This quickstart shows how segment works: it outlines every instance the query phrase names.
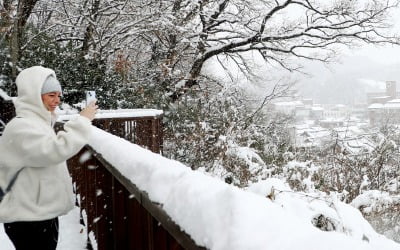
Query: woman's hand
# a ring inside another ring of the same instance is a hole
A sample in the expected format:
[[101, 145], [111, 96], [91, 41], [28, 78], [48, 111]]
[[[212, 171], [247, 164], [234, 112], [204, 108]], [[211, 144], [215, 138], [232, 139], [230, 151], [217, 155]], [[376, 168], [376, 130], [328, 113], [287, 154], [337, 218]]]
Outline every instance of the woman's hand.
[[96, 101], [91, 101], [88, 106], [80, 112], [80, 115], [85, 117], [89, 119], [91, 121], [93, 120], [97, 111], [98, 107], [96, 104]]

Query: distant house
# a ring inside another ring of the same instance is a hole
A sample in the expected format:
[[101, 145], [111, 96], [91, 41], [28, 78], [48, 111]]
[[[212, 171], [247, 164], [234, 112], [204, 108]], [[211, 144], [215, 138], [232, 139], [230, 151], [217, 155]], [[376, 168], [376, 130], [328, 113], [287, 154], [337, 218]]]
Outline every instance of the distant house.
[[331, 135], [330, 131], [324, 128], [314, 126], [312, 127], [296, 126], [295, 129], [296, 130], [294, 135], [295, 137], [293, 141], [295, 148], [311, 149], [320, 147], [323, 143], [330, 140], [331, 136]]
[[319, 121], [318, 122], [318, 123], [321, 127], [329, 129], [331, 129], [344, 126], [345, 122], [343, 119], [324, 119]]
[[359, 137], [347, 138], [340, 140], [338, 140], [335, 146], [335, 152], [340, 152], [347, 155], [365, 155], [370, 153], [375, 149], [376, 145], [371, 139], [366, 136], [362, 137]]
[[367, 154], [371, 153], [377, 145], [372, 139], [370, 135], [378, 133], [376, 131], [372, 132], [371, 131], [367, 132], [357, 126], [350, 126], [348, 127], [342, 127], [334, 129], [334, 135], [337, 139], [334, 146], [336, 152], [340, 152], [344, 154], [354, 155]]
[[367, 101], [369, 105], [376, 103], [380, 103], [383, 104], [387, 102], [388, 101], [395, 99], [399, 96], [400, 96], [400, 93], [397, 92], [396, 83], [395, 81], [386, 81], [385, 84], [386, 89], [385, 92], [371, 92], [367, 93]]
[[292, 116], [298, 121], [312, 120], [317, 121], [321, 124], [329, 128], [343, 125], [343, 121], [348, 119], [350, 115], [352, 110], [348, 106], [341, 104], [332, 105], [328, 105], [314, 104], [312, 99], [304, 99], [300, 100], [279, 102], [273, 103], [274, 110], [280, 113]]
[[372, 104], [368, 107], [368, 111], [370, 123], [373, 126], [377, 126], [385, 124], [400, 124], [400, 99], [393, 99], [383, 104], [379, 103], [376, 103]]
[[400, 99], [398, 99], [399, 94], [396, 89], [396, 81], [386, 81], [386, 92], [378, 93], [368, 93], [367, 97], [369, 105], [368, 108], [368, 114], [371, 126], [378, 126], [384, 124], [400, 124]]
[[311, 114], [311, 109], [309, 107], [303, 106], [297, 106], [295, 110], [295, 117], [296, 121], [301, 121], [309, 118]]
[[357, 126], [349, 126], [339, 127], [332, 129], [327, 129], [322, 127], [312, 126], [314, 127], [296, 126], [295, 138], [293, 141], [293, 146], [299, 150], [319, 150], [324, 148], [329, 150], [333, 150], [332, 152], [347, 154], [352, 155], [368, 154], [372, 152], [376, 146], [375, 142], [371, 139], [371, 134], [364, 131]]
[[304, 104], [300, 101], [286, 101], [282, 102], [277, 102], [273, 104], [276, 111], [287, 115], [294, 115], [296, 112], [296, 108], [300, 108], [304, 107]]
[[324, 109], [321, 105], [313, 105], [315, 106], [311, 107], [311, 117], [309, 117], [315, 120], [318, 120], [323, 119]]
[[297, 121], [300, 121], [311, 118], [314, 116], [318, 117], [322, 116], [322, 114], [323, 108], [319, 105], [314, 105], [312, 99], [302, 99], [300, 100], [285, 101], [277, 102], [273, 103], [274, 110], [279, 113], [280, 113], [293, 116]]
[[323, 117], [326, 119], [339, 119], [348, 118], [349, 114], [350, 116], [350, 111], [348, 107], [345, 105], [341, 104], [337, 104], [328, 109], [324, 109]]

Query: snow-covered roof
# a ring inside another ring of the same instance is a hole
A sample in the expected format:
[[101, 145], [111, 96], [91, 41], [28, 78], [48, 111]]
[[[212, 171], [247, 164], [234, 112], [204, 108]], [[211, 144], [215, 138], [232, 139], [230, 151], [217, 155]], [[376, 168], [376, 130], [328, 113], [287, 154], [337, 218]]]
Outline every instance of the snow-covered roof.
[[336, 117], [327, 117], [325, 118], [320, 120], [319, 122], [322, 123], [342, 123], [346, 121], [346, 118], [344, 117], [334, 118]]
[[274, 105], [279, 106], [300, 106], [305, 105], [300, 101], [291, 101], [287, 102], [278, 102], [274, 103]]
[[400, 99], [394, 99], [387, 102], [388, 103], [400, 103]]
[[339, 132], [344, 132], [344, 133], [356, 135], [365, 134], [365, 131], [361, 129], [358, 125], [354, 125], [352, 126], [348, 126], [338, 127], [334, 129], [334, 131]]
[[368, 106], [368, 109], [390, 109], [400, 109], [400, 99], [392, 99], [383, 104], [381, 103], [374, 103]]
[[384, 108], [387, 109], [400, 109], [400, 102], [386, 102], [388, 103], [384, 104]]
[[301, 124], [297, 124], [293, 127], [297, 130], [305, 130], [309, 128], [311, 126], [308, 124], [305, 123]]
[[307, 128], [303, 128], [299, 129], [299, 127], [296, 131], [296, 146], [299, 147], [310, 147], [317, 146], [321, 144], [321, 142], [325, 140], [331, 136], [331, 132], [327, 129], [320, 127], [311, 127]]
[[373, 97], [373, 99], [386, 99], [391, 97], [389, 96], [377, 96]]
[[325, 109], [323, 107], [317, 106], [313, 106], [311, 109], [314, 111], [322, 111]]
[[347, 126], [337, 127], [333, 129], [328, 129], [320, 127], [312, 127], [308, 128], [302, 127], [296, 127], [296, 147], [313, 147], [318, 146], [330, 140], [334, 137], [338, 139], [342, 147], [342, 148], [346, 149], [348, 153], [352, 154], [356, 154], [364, 152], [371, 152], [374, 148], [376, 146], [374, 142], [370, 139], [371, 131], [365, 131], [359, 127], [355, 125], [351, 126]]
[[381, 103], [374, 103], [370, 105], [369, 104], [368, 109], [380, 109], [384, 107], [385, 106]]
[[343, 148], [347, 153], [352, 154], [368, 153], [372, 152], [375, 148], [376, 145], [369, 138], [365, 137], [360, 137], [356, 138], [351, 138], [338, 142]]

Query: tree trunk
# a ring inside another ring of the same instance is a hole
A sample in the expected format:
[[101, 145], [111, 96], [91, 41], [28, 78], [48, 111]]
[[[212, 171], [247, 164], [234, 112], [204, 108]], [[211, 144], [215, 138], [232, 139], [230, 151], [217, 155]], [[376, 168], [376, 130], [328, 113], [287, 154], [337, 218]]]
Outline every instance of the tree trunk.
[[[100, 5], [100, 0], [95, 0], [93, 4], [91, 14], [89, 18], [90, 19], [91, 19], [86, 29], [86, 31], [84, 37], [82, 48], [82, 55], [84, 56], [88, 54], [91, 43], [91, 40], [93, 40], [93, 36], [94, 28], [93, 24], [97, 19], [99, 9]], [[91, 44], [93, 45], [95, 44], [93, 43]]]
[[173, 92], [170, 96], [172, 103], [176, 101], [190, 89], [194, 86], [198, 84], [198, 79], [197, 79], [199, 76], [204, 63], [207, 59], [204, 59], [204, 57], [199, 57], [194, 63], [189, 73], [189, 75], [185, 82], [184, 86], [180, 88]]
[[12, 24], [11, 23], [11, 16], [12, 0], [4, 0], [3, 3], [2, 9], [0, 11], [0, 18], [1, 16], [0, 23], [0, 33], [4, 34], [4, 38], [5, 37], [9, 36], [9, 32]]
[[[32, 11], [38, 0], [20, 0], [18, 3], [16, 16], [14, 18], [11, 33], [8, 39], [9, 43], [11, 61], [12, 65], [12, 77], [15, 79], [17, 75], [17, 65], [20, 57], [21, 51], [21, 39], [25, 25]], [[9, 11], [11, 11], [11, 1], [5, 1], [4, 6], [9, 8]]]

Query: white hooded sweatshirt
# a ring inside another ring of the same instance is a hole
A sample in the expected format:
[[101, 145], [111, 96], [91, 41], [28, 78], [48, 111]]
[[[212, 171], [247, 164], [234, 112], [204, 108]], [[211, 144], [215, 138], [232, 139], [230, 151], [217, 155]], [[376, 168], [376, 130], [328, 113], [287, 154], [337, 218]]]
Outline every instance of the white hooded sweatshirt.
[[91, 129], [91, 121], [85, 117], [81, 116], [74, 120], [67, 122], [64, 126], [64, 131], [55, 133], [51, 125], [52, 115], [43, 104], [41, 97], [41, 88], [46, 78], [50, 75], [56, 77], [53, 70], [39, 66], [35, 66], [24, 70], [19, 74], [16, 80], [18, 91], [18, 96], [15, 103], [17, 117], [11, 120], [7, 125], [0, 139], [0, 186], [5, 189], [17, 171], [22, 168], [10, 192], [6, 194], [0, 205], [0, 222], [31, 221], [37, 221], [51, 219], [66, 213], [73, 208], [74, 202], [71, 179], [66, 166], [66, 160], [76, 154], [87, 142]]

